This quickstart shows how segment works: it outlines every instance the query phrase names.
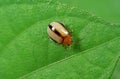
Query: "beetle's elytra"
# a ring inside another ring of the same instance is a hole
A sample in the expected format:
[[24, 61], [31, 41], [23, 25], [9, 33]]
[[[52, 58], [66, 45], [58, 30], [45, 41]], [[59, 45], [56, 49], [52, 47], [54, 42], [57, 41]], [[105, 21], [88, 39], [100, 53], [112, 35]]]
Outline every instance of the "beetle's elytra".
[[48, 26], [47, 31], [50, 38], [56, 42], [63, 45], [71, 45], [72, 43], [72, 37], [67, 29], [66, 29], [64, 24], [63, 23], [55, 22], [51, 22]]

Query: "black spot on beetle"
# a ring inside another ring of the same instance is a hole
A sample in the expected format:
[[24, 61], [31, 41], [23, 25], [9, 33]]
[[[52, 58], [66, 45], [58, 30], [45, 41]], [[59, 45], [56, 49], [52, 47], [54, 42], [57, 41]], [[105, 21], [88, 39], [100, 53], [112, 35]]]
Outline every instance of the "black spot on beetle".
[[48, 25], [51, 30], [52, 31], [57, 35], [61, 37], [61, 35], [55, 28], [53, 31], [53, 26], [49, 25]]
[[53, 27], [50, 25], [48, 25], [51, 30], [52, 30]]
[[55, 33], [56, 34], [61, 37], [61, 34], [56, 30], [54, 31]]

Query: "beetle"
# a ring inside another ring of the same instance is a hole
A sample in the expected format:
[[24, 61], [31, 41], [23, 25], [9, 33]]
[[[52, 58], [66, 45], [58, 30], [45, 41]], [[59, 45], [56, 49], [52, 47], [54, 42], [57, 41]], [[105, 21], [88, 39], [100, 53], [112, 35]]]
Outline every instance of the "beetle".
[[47, 32], [48, 34], [51, 39], [56, 42], [63, 45], [63, 46], [67, 45], [71, 45], [72, 43], [72, 36], [68, 30], [66, 29], [64, 24], [59, 22], [52, 22], [48, 25]]

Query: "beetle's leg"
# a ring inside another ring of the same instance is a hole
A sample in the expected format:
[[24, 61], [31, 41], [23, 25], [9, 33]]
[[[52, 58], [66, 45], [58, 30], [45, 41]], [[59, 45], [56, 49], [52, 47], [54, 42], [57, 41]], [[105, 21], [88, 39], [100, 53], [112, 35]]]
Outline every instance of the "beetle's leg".
[[57, 22], [60, 24], [65, 28], [66, 28], [64, 22]]
[[50, 40], [52, 40], [52, 38], [50, 37], [47, 38]]
[[73, 32], [73, 30], [69, 30], [70, 36]]
[[68, 47], [70, 46], [64, 45], [62, 46], [64, 47], [66, 51], [65, 54], [65, 58], [70, 56], [69, 50], [72, 49]]

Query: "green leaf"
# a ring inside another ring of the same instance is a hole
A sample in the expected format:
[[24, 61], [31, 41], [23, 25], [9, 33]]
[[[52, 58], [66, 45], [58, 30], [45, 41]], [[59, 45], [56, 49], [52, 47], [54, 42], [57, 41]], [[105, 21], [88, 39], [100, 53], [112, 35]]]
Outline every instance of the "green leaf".
[[[93, 13], [98, 16], [103, 17], [105, 20], [110, 21], [116, 23], [120, 24], [118, 23], [120, 23], [120, 18], [119, 20], [120, 14], [120, 9], [119, 11], [120, 4], [119, 6], [120, 0], [98, 0], [100, 1], [96, 0], [91, 0], [91, 2], [89, 2], [86, 0], [82, 1], [84, 0], [64, 0], [59, 2], [65, 3], [78, 7], [79, 9], [88, 11]], [[119, 64], [116, 68], [114, 73], [112, 79], [119, 79], [120, 75], [119, 77], [120, 71], [120, 66]], [[120, 61], [119, 62], [120, 64]]]
[[[55, 0], [51, 1], [46, 1], [38, 0], [34, 1], [30, 0], [23, 1], [25, 0], [14, 0], [10, 1], [10, 0], [5, 1], [1, 0], [0, 5], [1, 3], [0, 12], [0, 77], [1, 79], [5, 79], [26, 78], [33, 78], [31, 79], [40, 78], [65, 78], [63, 79], [72, 78], [80, 78], [84, 79], [89, 78], [95, 79], [100, 78], [105, 79], [109, 78], [112, 74], [114, 68], [118, 59], [120, 52], [119, 54], [120, 49], [119, 48], [120, 40], [119, 35], [120, 37], [120, 25], [118, 25], [104, 21], [104, 20], [86, 12], [79, 10], [79, 8], [75, 8], [67, 5], [55, 2]], [[48, 24], [53, 21], [57, 21], [64, 22], [66, 26], [68, 29], [73, 30], [72, 37], [73, 35], [73, 45], [67, 50], [61, 45], [59, 45], [48, 39], [48, 35], [46, 31]], [[21, 77], [26, 74], [29, 74], [24, 77]], [[35, 70], [38, 70], [34, 72], [31, 72]], [[56, 62], [58, 63], [53, 63]]]
[[[59, 61], [55, 63], [42, 68], [35, 71], [25, 76], [20, 78], [21, 79], [109, 79], [111, 74], [112, 74], [114, 67], [116, 64], [117, 59], [118, 59], [115, 54], [116, 52], [120, 51], [120, 49], [116, 46], [118, 46], [117, 43], [120, 43], [120, 38], [117, 38], [111, 41], [96, 47], [83, 52], [82, 53], [84, 54], [77, 54], [68, 58], [65, 59], [61, 61]], [[116, 47], [116, 48], [114, 52], [113, 52], [111, 44], [112, 45]]]

